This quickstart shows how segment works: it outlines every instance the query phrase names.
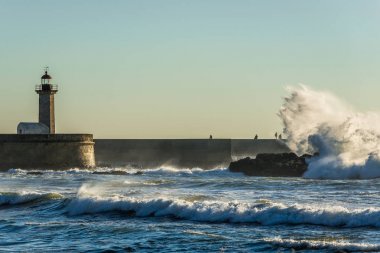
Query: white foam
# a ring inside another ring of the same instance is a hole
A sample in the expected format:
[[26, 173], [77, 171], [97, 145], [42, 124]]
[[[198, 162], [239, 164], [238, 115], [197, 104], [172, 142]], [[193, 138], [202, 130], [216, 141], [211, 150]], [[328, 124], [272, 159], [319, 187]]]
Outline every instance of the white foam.
[[211, 238], [228, 239], [229, 239], [228, 237], [220, 235], [207, 232], [200, 231], [194, 230], [185, 230], [182, 232], [195, 235], [211, 237]]
[[338, 241], [339, 240], [317, 240], [287, 239], [283, 239], [279, 237], [272, 238], [266, 238], [262, 240], [264, 241], [280, 247], [290, 248], [297, 249], [324, 249], [338, 251], [348, 251], [353, 252], [351, 251], [367, 252], [376, 251], [376, 252], [380, 250], [380, 244], [360, 243], [355, 243], [342, 240]]
[[22, 169], [12, 168], [13, 169], [9, 169], [7, 172], [11, 174], [26, 174], [27, 172], [27, 171]]
[[284, 126], [284, 132], [287, 137], [287, 144], [294, 151], [299, 154], [319, 152], [319, 156], [309, 160], [309, 164], [308, 169], [304, 176], [307, 178], [334, 179], [364, 179], [380, 177], [380, 113], [376, 112], [368, 112], [362, 113], [356, 111], [338, 98], [328, 92], [316, 91], [306, 86], [302, 85], [296, 88], [290, 87], [291, 95], [286, 98], [279, 114]]
[[9, 169], [7, 172], [11, 174], [17, 174], [24, 175], [30, 173], [34, 173], [36, 172], [44, 174], [55, 174], [59, 175], [66, 174], [89, 174], [93, 172], [93, 170], [84, 169], [74, 168], [70, 168], [72, 169], [61, 170], [41, 169], [32, 169], [28, 170], [24, 169]]
[[114, 211], [127, 212], [133, 212], [138, 216], [172, 216], [178, 218], [197, 221], [217, 222], [248, 223], [259, 223], [264, 225], [287, 224], [310, 224], [330, 226], [337, 226], [354, 227], [369, 226], [380, 227], [380, 208], [352, 209], [340, 206], [330, 206], [326, 207], [296, 204], [292, 205], [288, 205], [268, 201], [264, 203], [255, 204], [235, 202], [211, 201], [187, 201], [182, 199], [160, 198], [128, 197], [123, 196], [103, 197], [91, 195], [87, 195], [82, 192], [66, 206], [69, 214], [74, 215], [89, 213], [98, 213]]
[[220, 168], [210, 169], [206, 170], [201, 168], [184, 168], [166, 167], [163, 167], [159, 168], [138, 170], [142, 172], [147, 175], [152, 174], [160, 174], [165, 175], [176, 174], [191, 175], [195, 175], [199, 174], [203, 175], [218, 176], [229, 175], [229, 176], [237, 174], [239, 175], [239, 173], [232, 173], [227, 169], [229, 168]]
[[182, 176], [191, 175], [218, 176], [239, 176], [241, 173], [232, 173], [226, 168], [205, 169], [199, 168], [186, 168], [164, 167], [149, 169], [121, 168], [122, 167], [110, 168], [98, 167], [90, 170], [88, 169], [82, 169], [74, 168], [66, 170], [54, 170], [36, 169], [32, 170], [14, 169], [9, 169], [7, 172], [11, 174], [15, 174], [24, 175], [30, 172], [39, 172], [45, 175], [65, 175], [69, 174], [76, 175], [85, 175], [92, 174], [97, 172], [104, 173], [108, 173], [111, 175], [115, 172], [125, 172], [126, 175], [130, 174], [132, 175], [141, 173], [145, 175], [184, 175]]

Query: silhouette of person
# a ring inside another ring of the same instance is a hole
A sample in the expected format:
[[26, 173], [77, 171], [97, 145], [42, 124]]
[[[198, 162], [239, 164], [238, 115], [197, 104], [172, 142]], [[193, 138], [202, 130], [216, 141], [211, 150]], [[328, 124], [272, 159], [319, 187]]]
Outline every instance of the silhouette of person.
[[213, 137], [214, 136], [210, 135], [209, 139], [213, 139]]
[[280, 133], [278, 137], [281, 141], [282, 139], [282, 135]]
[[254, 138], [254, 140], [257, 140], [258, 139], [258, 135], [256, 134]]
[[277, 131], [274, 136], [275, 136], [276, 140], [278, 136]]

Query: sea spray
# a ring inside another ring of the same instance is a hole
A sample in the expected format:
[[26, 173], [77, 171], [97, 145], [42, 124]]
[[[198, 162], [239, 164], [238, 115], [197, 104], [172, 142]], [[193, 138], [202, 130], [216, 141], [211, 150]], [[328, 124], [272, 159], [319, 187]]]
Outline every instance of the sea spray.
[[284, 99], [284, 103], [279, 112], [280, 117], [284, 126], [284, 132], [287, 137], [287, 143], [292, 150], [299, 154], [319, 152], [319, 155], [312, 158], [308, 161], [308, 169], [303, 177], [310, 178], [351, 179], [359, 178], [364, 179], [380, 177], [380, 113], [376, 112], [358, 112], [338, 98], [329, 92], [319, 91], [314, 90], [304, 85], [297, 87], [289, 87], [290, 95]]

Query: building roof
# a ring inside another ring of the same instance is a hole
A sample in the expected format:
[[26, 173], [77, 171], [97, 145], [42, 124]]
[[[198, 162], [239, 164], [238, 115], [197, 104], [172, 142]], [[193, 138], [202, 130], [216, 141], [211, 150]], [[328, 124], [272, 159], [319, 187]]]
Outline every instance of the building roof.
[[46, 125], [42, 123], [24, 122], [20, 122], [17, 127], [17, 132], [23, 134], [47, 134], [49, 133], [49, 129]]

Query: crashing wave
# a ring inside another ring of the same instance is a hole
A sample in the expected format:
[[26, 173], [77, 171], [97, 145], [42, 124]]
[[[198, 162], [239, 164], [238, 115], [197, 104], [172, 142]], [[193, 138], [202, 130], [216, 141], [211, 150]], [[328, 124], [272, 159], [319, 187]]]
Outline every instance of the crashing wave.
[[313, 158], [308, 161], [308, 170], [303, 176], [307, 178], [330, 179], [367, 179], [380, 177], [380, 113], [374, 112], [369, 112], [363, 113], [357, 112], [333, 95], [327, 92], [316, 91], [302, 85], [297, 88], [290, 88], [291, 95], [286, 98], [279, 114], [284, 126], [284, 132], [287, 136], [287, 143], [290, 148], [299, 154], [307, 153], [311, 154], [318, 152], [319, 156]]
[[94, 195], [80, 194], [67, 205], [67, 212], [71, 215], [76, 215], [92, 213], [99, 213], [116, 211], [120, 212], [131, 213], [139, 217], [154, 216], [166, 216], [195, 221], [216, 222], [247, 223], [258, 223], [264, 225], [289, 224], [308, 224], [330, 226], [358, 227], [367, 226], [380, 227], [380, 208], [350, 209], [342, 206], [326, 207], [314, 206], [303, 204], [286, 205], [281, 203], [267, 202], [254, 204], [234, 202], [210, 201], [194, 201], [192, 202], [181, 199], [158, 198], [154, 199], [117, 196], [104, 198]]

